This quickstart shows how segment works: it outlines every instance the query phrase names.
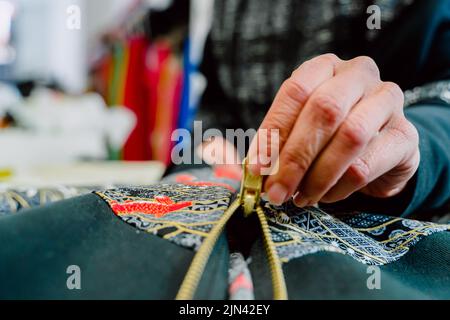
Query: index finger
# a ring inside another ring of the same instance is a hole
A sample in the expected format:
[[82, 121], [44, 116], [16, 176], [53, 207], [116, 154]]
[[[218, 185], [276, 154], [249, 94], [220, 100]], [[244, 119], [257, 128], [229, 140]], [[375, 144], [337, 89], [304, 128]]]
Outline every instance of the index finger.
[[[262, 168], [265, 164], [260, 159], [267, 157], [272, 158], [270, 145], [271, 141], [271, 130], [277, 129], [279, 133], [279, 151], [286, 142], [299, 114], [310, 96], [320, 85], [334, 76], [337, 65], [343, 61], [333, 54], [326, 54], [314, 58], [304, 63], [292, 73], [291, 77], [286, 80], [280, 88], [268, 112], [251, 144], [248, 155], [249, 163], [249, 170], [254, 174], [260, 174]], [[260, 143], [263, 141], [269, 143]]]

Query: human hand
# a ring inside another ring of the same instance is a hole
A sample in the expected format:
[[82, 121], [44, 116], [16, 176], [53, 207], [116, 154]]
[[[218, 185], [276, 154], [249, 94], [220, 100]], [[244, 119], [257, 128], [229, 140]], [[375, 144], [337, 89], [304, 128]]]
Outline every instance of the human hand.
[[[295, 204], [301, 207], [315, 204], [319, 202], [330, 203], [342, 200], [358, 191], [374, 197], [390, 197], [400, 193], [417, 170], [420, 159], [417, 130], [403, 115], [403, 93], [399, 86], [393, 83], [381, 81], [378, 68], [374, 61], [367, 57], [359, 57], [345, 61], [332, 54], [325, 54], [303, 63], [282, 85], [260, 129], [279, 129], [279, 155], [277, 172], [266, 179], [265, 186], [266, 195], [273, 204], [281, 204], [293, 196]], [[254, 157], [264, 151], [256, 148], [257, 143], [252, 143], [249, 155]], [[248, 168], [255, 174], [259, 173], [263, 165], [256, 163]]]

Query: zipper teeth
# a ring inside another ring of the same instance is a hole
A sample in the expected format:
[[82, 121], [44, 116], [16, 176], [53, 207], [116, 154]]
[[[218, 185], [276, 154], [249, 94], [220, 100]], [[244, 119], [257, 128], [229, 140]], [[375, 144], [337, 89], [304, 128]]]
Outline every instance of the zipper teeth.
[[260, 223], [262, 230], [266, 252], [268, 257], [271, 274], [273, 290], [273, 294], [274, 300], [287, 300], [288, 298], [287, 290], [284, 275], [282, 269], [281, 263], [271, 236], [269, 226], [265, 215], [263, 210], [260, 205], [257, 205], [256, 210]]
[[210, 256], [219, 237], [228, 221], [240, 205], [240, 199], [238, 198], [229, 207], [206, 238], [198, 251], [195, 255], [181, 286], [176, 297], [176, 300], [192, 300], [199, 284], [200, 280]]

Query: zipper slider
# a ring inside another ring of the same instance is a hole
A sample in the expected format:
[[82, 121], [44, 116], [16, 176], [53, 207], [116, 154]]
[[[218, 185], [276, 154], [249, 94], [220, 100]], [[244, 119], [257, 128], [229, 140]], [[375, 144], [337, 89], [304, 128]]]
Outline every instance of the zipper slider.
[[249, 171], [247, 167], [248, 163], [248, 157], [243, 162], [243, 176], [241, 184], [241, 188], [239, 197], [241, 206], [243, 207], [244, 215], [246, 217], [253, 213], [260, 201], [260, 197], [262, 188], [263, 181], [263, 177], [254, 175]]
[[260, 204], [260, 198], [263, 180], [263, 176], [256, 176], [247, 171], [248, 159], [245, 159], [243, 163], [243, 175], [239, 197], [232, 203], [217, 222], [203, 242], [200, 248], [194, 257], [176, 297], [177, 300], [192, 300], [194, 296], [207, 263], [220, 235], [223, 231], [226, 224], [239, 207], [243, 207], [244, 215], [246, 218], [255, 211], [259, 220], [271, 274], [274, 300], [286, 300], [288, 297], [282, 266], [272, 239], [267, 218]]

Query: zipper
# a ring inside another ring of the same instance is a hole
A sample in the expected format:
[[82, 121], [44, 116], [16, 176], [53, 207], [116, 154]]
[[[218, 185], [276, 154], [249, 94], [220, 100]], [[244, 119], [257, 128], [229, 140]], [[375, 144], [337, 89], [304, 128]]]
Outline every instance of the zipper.
[[283, 271], [282, 270], [282, 265], [272, 239], [266, 215], [260, 205], [258, 204], [256, 208], [256, 212], [259, 220], [262, 231], [264, 244], [271, 274], [273, 295], [274, 300], [287, 300], [288, 298], [287, 290]]
[[187, 272], [175, 300], [192, 300], [198, 287], [202, 275], [212, 252], [220, 235], [228, 222], [238, 208], [242, 206], [244, 214], [247, 218], [250, 214], [256, 213], [258, 218], [262, 233], [264, 245], [270, 268], [274, 300], [287, 300], [288, 296], [284, 276], [282, 269], [281, 262], [272, 239], [267, 218], [260, 204], [260, 194], [262, 183], [262, 177], [254, 176], [246, 170], [247, 160], [245, 160], [243, 165], [244, 169], [241, 191], [238, 197], [223, 214], [204, 241], [195, 256]]
[[187, 272], [175, 300], [193, 300], [196, 291], [207, 263], [220, 235], [222, 232], [226, 224], [235, 212], [240, 207], [240, 200], [238, 197], [224, 213], [217, 223], [203, 242], [200, 248], [195, 255]]

